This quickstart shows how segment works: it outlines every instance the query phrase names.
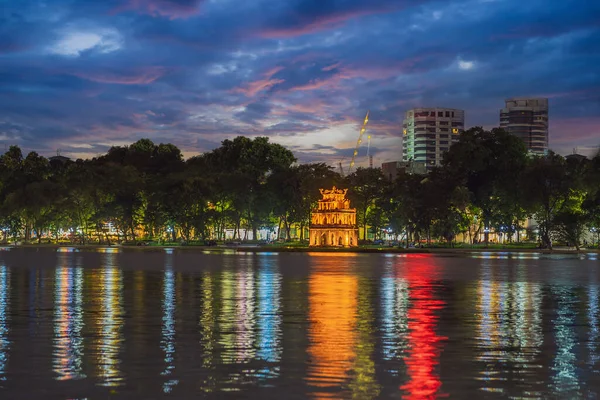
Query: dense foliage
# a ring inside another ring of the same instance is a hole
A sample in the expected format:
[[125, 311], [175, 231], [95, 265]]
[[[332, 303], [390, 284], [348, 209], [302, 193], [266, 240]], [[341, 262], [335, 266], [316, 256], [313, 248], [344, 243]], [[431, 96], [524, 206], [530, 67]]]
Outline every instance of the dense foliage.
[[324, 163], [298, 165], [292, 152], [261, 137], [253, 139], [242, 137], [224, 141], [220, 148], [184, 161], [180, 149], [170, 144], [156, 144], [145, 138], [128, 146], [111, 148], [106, 155], [89, 160], [46, 159], [33, 152], [24, 157], [20, 149], [14, 146], [0, 157], [0, 220], [5, 240], [39, 241], [67, 236], [81, 243], [148, 240], [183, 240], [225, 239], [225, 230], [233, 231], [233, 239], [245, 239], [250, 231], [256, 239], [258, 229], [279, 227], [280, 238], [303, 240], [312, 209], [320, 197], [319, 188], [335, 185], [348, 187], [352, 205], [356, 207], [362, 237], [380, 238], [383, 232], [406, 241], [442, 240], [452, 243], [460, 233], [469, 242], [483, 235], [488, 240], [489, 232], [501, 232], [511, 238], [524, 229], [524, 221], [533, 217], [539, 227], [535, 238], [543, 247], [551, 247], [554, 239], [578, 246], [584, 233], [600, 230], [600, 158], [564, 157], [551, 153], [544, 157], [530, 157], [520, 140], [499, 129], [488, 131], [475, 127], [463, 133], [446, 155], [443, 165], [424, 176], [400, 173], [395, 182], [387, 180], [379, 169], [360, 168], [344, 178]]

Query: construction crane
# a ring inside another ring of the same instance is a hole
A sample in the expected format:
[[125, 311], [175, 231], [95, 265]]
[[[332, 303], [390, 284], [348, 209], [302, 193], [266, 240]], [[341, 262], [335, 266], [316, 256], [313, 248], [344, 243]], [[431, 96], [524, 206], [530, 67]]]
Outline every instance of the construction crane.
[[342, 162], [341, 160], [338, 164], [339, 168], [340, 174], [342, 177], [345, 176], [343, 167]]
[[[348, 169], [348, 174], [350, 174], [355, 164], [355, 160], [358, 153], [358, 150], [362, 142], [362, 139], [366, 129], [369, 118], [369, 111], [368, 110], [365, 118], [361, 129], [359, 135], [353, 154], [352, 159], [350, 165]], [[370, 135], [368, 135], [368, 139], [369, 147], [367, 151], [369, 155], [370, 147]]]
[[373, 168], [373, 157], [370, 153], [371, 137], [370, 133], [369, 135], [368, 133], [367, 153], [367, 158], [369, 162], [369, 168]]

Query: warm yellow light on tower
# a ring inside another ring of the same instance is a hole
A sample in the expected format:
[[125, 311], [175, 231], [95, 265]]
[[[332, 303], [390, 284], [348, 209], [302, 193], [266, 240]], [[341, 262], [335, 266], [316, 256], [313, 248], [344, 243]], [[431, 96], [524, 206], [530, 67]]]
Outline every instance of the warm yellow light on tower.
[[309, 246], [333, 246], [354, 247], [358, 245], [358, 230], [356, 222], [356, 209], [350, 209], [350, 202], [346, 197], [347, 189], [338, 189], [334, 186], [331, 190], [319, 189], [323, 197], [318, 203], [318, 208], [312, 212], [310, 230], [309, 234], [310, 238]]

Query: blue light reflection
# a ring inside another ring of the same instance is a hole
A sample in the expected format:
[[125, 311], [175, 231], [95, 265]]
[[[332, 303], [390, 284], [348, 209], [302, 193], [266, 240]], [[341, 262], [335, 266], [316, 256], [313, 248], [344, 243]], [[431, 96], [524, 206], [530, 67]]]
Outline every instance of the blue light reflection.
[[[400, 360], [404, 357], [408, 346], [406, 338], [408, 333], [408, 320], [407, 315], [409, 304], [409, 285], [405, 278], [396, 277], [393, 265], [393, 260], [389, 260], [386, 264], [386, 271], [384, 275], [381, 279], [381, 294], [382, 316], [381, 326], [382, 332], [382, 355], [384, 360]], [[394, 375], [398, 375], [401, 372], [396, 367], [388, 371]]]
[[0, 266], [0, 381], [6, 381], [6, 369], [9, 358], [9, 354], [10, 342], [8, 338], [9, 330], [10, 296], [9, 298], [10, 288], [10, 273], [7, 267], [3, 265], [4, 266]]
[[575, 348], [577, 339], [574, 327], [576, 316], [576, 300], [569, 287], [561, 286], [552, 286], [551, 291], [553, 298], [558, 301], [556, 318], [553, 321], [556, 348], [556, 352], [554, 358], [551, 368], [554, 373], [551, 379], [552, 382], [551, 387], [554, 392], [565, 398], [577, 398], [581, 397], [579, 379], [577, 367], [577, 357], [575, 353]]
[[171, 377], [175, 368], [174, 362], [175, 350], [175, 320], [174, 318], [176, 297], [175, 286], [175, 279], [172, 262], [172, 253], [167, 253], [165, 267], [163, 282], [163, 295], [162, 308], [163, 312], [162, 323], [162, 330], [161, 349], [164, 354], [165, 370], [160, 374], [168, 379], [163, 384], [163, 392], [168, 393], [172, 391], [173, 387], [178, 384], [178, 380]]
[[279, 362], [281, 355], [281, 323], [280, 302], [281, 276], [277, 268], [277, 259], [269, 257], [261, 257], [261, 267], [259, 271], [258, 288], [258, 341], [258, 346], [257, 357], [269, 364], [258, 372], [259, 378], [272, 378], [279, 376], [279, 366], [274, 364]]

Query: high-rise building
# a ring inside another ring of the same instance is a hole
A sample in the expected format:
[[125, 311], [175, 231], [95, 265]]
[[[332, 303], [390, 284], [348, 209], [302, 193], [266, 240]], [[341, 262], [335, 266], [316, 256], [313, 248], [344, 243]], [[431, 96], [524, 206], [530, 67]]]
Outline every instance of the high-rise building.
[[505, 108], [500, 110], [500, 127], [523, 140], [530, 153], [542, 155], [546, 154], [548, 149], [548, 98], [513, 98], [505, 100]]
[[425, 163], [427, 170], [440, 165], [443, 158], [443, 154], [449, 149], [450, 145], [458, 140], [459, 135], [464, 129], [464, 110], [445, 108], [415, 108], [406, 112], [403, 124], [403, 161], [413, 161]]
[[426, 174], [426, 168], [425, 163], [412, 161], [394, 161], [390, 162], [382, 163], [381, 168], [383, 175], [391, 181], [395, 181], [400, 174]]

